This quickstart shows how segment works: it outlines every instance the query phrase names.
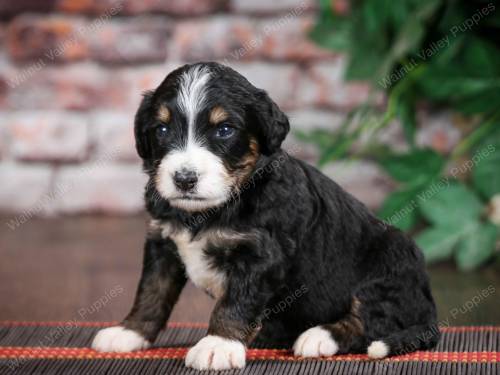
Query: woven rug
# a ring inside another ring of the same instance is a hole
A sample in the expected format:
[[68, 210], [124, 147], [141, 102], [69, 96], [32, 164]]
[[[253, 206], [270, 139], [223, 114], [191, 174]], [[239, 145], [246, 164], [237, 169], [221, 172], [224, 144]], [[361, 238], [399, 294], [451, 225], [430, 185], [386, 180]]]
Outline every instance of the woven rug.
[[[127, 353], [98, 353], [88, 348], [96, 331], [113, 323], [71, 322], [0, 322], [0, 374], [180, 374], [200, 374], [199, 371], [185, 368], [183, 360], [188, 348], [204, 336], [207, 328], [205, 324], [171, 323], [160, 335], [153, 348], [146, 351]], [[368, 359], [366, 355], [341, 355], [318, 359], [303, 359], [294, 357], [289, 350], [266, 348], [250, 348], [247, 353], [247, 366], [242, 370], [225, 371], [223, 374], [382, 374], [484, 374], [494, 375], [500, 374], [500, 327], [451, 327], [443, 329], [443, 337], [434, 351], [418, 352], [376, 361]]]

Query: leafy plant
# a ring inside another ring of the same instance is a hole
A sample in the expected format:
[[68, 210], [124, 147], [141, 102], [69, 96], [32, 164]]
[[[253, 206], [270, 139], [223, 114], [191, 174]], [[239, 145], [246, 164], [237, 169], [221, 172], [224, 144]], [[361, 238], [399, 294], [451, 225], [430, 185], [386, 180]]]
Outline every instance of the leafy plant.
[[[422, 215], [433, 225], [416, 236], [416, 241], [422, 248], [428, 260], [439, 260], [455, 254], [455, 259], [460, 269], [468, 270], [482, 263], [492, 255], [497, 234], [497, 228], [487, 220], [481, 220], [481, 215], [483, 211], [483, 204], [475, 193], [462, 184], [454, 182], [443, 192], [439, 193], [427, 200], [422, 201], [421, 208]], [[439, 248], [435, 249], [436, 244], [432, 241], [439, 243]]]
[[[488, 219], [488, 204], [496, 195], [500, 194], [500, 185], [498, 155], [500, 144], [495, 145], [489, 140], [480, 144], [475, 150], [475, 156], [471, 161], [475, 164], [473, 177], [468, 185], [454, 176], [446, 175], [443, 171], [447, 161], [434, 151], [427, 149], [416, 149], [400, 156], [392, 155], [381, 160], [381, 164], [390, 175], [401, 184], [400, 189], [388, 196], [378, 214], [387, 222], [408, 231], [418, 223], [424, 221], [429, 225], [416, 236], [416, 241], [423, 250], [428, 261], [439, 261], [453, 256], [459, 268], [463, 270], [473, 269], [483, 263], [493, 255], [498, 234], [498, 228]], [[470, 164], [463, 164], [468, 168]]]
[[[471, 269], [483, 263], [493, 255], [499, 229], [488, 219], [487, 208], [500, 192], [500, 114], [500, 12], [496, 12], [494, 3], [481, 0], [355, 0], [350, 2], [350, 11], [342, 13], [335, 11], [336, 0], [320, 0], [320, 10], [317, 22], [310, 37], [324, 47], [345, 52], [349, 59], [345, 79], [368, 80], [372, 83], [372, 94], [367, 102], [351, 111], [338, 131], [317, 130], [310, 133], [297, 133], [298, 138], [317, 145], [320, 151], [320, 165], [339, 159], [357, 156], [373, 157], [400, 186], [385, 199], [379, 212], [381, 218], [403, 229], [415, 231], [427, 224], [416, 238], [430, 262], [454, 257], [459, 268], [465, 270]], [[430, 149], [416, 147], [415, 136], [418, 126], [415, 110], [424, 102], [428, 105], [450, 108], [467, 117], [472, 125], [466, 137], [450, 155], [446, 157]], [[388, 148], [375, 143], [375, 134], [397, 119], [400, 123], [409, 147], [408, 153], [399, 154]], [[472, 165], [459, 179], [444, 172], [447, 166], [469, 155]], [[378, 90], [385, 92], [388, 98], [386, 110], [381, 112], [376, 100]]]

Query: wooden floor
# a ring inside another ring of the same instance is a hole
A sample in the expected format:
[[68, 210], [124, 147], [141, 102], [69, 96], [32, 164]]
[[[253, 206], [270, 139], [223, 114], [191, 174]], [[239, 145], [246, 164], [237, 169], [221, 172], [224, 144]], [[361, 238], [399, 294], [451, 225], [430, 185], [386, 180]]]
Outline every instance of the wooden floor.
[[[131, 306], [140, 272], [146, 217], [107, 218], [103, 217], [70, 217], [62, 219], [33, 219], [13, 230], [5, 224], [11, 217], [0, 217], [0, 320], [65, 320], [106, 321], [122, 319]], [[445, 264], [430, 268], [431, 280], [439, 311], [439, 317], [443, 325], [500, 324], [500, 267], [498, 263], [472, 273], [457, 273], [452, 265]], [[185, 289], [170, 321], [187, 321], [202, 322], [207, 321], [213, 304], [212, 300], [189, 284]]]

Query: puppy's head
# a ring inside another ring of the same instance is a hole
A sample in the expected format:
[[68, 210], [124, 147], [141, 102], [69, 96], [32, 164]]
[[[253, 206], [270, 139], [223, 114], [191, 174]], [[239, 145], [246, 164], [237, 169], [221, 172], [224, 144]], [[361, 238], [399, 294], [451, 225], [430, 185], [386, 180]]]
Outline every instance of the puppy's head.
[[184, 66], [170, 73], [156, 90], [146, 94], [136, 114], [135, 125], [136, 146], [139, 154], [146, 162], [156, 189], [163, 198], [168, 200], [172, 206], [189, 211], [200, 211], [217, 206], [227, 201], [231, 196], [251, 174], [260, 155], [269, 155], [279, 150], [282, 142], [289, 130], [289, 124], [286, 116], [263, 90], [257, 89], [242, 76], [230, 68], [216, 63], [199, 63]]

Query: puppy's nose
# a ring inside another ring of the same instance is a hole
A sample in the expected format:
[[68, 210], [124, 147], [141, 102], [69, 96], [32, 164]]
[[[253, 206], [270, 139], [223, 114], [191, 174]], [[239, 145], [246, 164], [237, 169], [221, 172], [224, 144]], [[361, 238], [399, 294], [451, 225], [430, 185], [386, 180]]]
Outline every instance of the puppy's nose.
[[197, 175], [195, 171], [187, 170], [188, 169], [183, 169], [180, 171], [176, 171], [174, 175], [174, 182], [177, 188], [182, 191], [187, 191], [192, 190], [195, 186], [198, 180], [198, 179]]

